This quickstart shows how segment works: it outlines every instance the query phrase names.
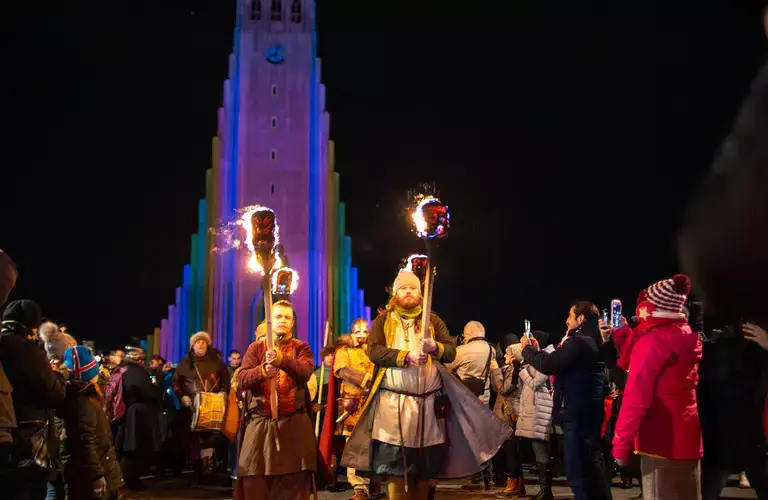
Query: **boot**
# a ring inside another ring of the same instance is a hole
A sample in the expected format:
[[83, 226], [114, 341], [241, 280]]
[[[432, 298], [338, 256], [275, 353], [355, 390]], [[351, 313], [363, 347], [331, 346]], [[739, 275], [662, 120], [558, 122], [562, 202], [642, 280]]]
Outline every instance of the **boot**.
[[507, 499], [515, 499], [526, 496], [525, 484], [524, 483], [524, 478], [520, 477], [518, 478], [514, 478], [508, 477], [507, 480], [506, 486], [503, 491], [495, 495], [496, 498]]
[[484, 475], [481, 471], [481, 473], [476, 474], [471, 478], [470, 482], [461, 486], [461, 491], [482, 491], [488, 489], [484, 480]]
[[554, 500], [552, 489], [553, 472], [550, 464], [538, 463], [537, 465], [540, 484], [540, 490], [534, 500]]
[[368, 500], [368, 496], [364, 490], [360, 489], [355, 489], [352, 496], [348, 499], [351, 500]]

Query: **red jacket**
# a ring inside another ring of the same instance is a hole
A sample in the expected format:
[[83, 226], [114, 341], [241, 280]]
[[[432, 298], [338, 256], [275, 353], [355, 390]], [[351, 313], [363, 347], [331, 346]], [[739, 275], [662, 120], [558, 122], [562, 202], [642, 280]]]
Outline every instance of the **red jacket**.
[[613, 454], [616, 459], [626, 459], [635, 451], [642, 454], [676, 460], [699, 459], [703, 456], [703, 449], [696, 394], [698, 382], [698, 366], [702, 353], [702, 345], [697, 334], [693, 332], [685, 319], [668, 319], [655, 318], [643, 323], [630, 333], [628, 325], [615, 333], [614, 338], [622, 353], [622, 360], [629, 360], [629, 373], [613, 441]]

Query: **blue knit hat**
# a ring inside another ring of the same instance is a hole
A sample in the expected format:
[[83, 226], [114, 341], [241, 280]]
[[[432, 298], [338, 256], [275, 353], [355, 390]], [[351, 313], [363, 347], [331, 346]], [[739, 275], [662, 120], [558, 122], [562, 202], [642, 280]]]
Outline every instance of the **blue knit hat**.
[[75, 380], [89, 382], [99, 374], [99, 366], [93, 354], [87, 346], [78, 345], [67, 349], [64, 355], [64, 362], [68, 370], [70, 380]]

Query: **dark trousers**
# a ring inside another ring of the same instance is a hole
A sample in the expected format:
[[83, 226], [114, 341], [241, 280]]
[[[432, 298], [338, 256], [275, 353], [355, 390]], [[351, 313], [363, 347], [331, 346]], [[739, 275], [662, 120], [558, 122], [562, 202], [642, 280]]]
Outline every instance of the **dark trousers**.
[[599, 425], [596, 432], [590, 433], [586, 426], [567, 423], [563, 425], [564, 435], [564, 455], [565, 473], [570, 487], [574, 495], [574, 500], [611, 500], [612, 496], [605, 472], [601, 449]]
[[[713, 464], [712, 458], [708, 460], [706, 454], [702, 461], [701, 468], [701, 486], [702, 500], [714, 500], [718, 499], [730, 476], [730, 472], [727, 468], [723, 468], [718, 464]], [[755, 491], [759, 500], [768, 500], [768, 458], [765, 454], [757, 453], [755, 455], [747, 459], [744, 469], [751, 486]]]
[[47, 495], [48, 483], [45, 478], [34, 480], [12, 479], [4, 480], [0, 481], [2, 489], [2, 498], [9, 500], [45, 500]]

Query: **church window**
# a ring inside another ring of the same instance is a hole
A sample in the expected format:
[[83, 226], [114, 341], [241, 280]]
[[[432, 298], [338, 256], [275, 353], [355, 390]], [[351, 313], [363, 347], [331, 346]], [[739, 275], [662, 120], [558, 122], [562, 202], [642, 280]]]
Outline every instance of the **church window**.
[[276, 157], [276, 150], [272, 149], [270, 153], [270, 157], [271, 161], [275, 161]]
[[291, 22], [298, 24], [300, 24], [302, 19], [301, 0], [293, 0], [291, 6]]
[[282, 17], [282, 5], [281, 0], [272, 0], [271, 3], [270, 15], [271, 21], [281, 21]]
[[274, 83], [271, 87], [271, 92], [272, 96], [277, 96], [278, 92], [277, 85], [274, 85]]
[[273, 184], [271, 184], [271, 194], [274, 194], [275, 190], [275, 185]]
[[277, 119], [276, 117], [272, 117], [271, 120], [271, 127], [272, 129], [276, 129], [277, 127]]
[[262, 16], [261, 5], [261, 0], [250, 0], [250, 16], [251, 20], [256, 21], [261, 20]]

